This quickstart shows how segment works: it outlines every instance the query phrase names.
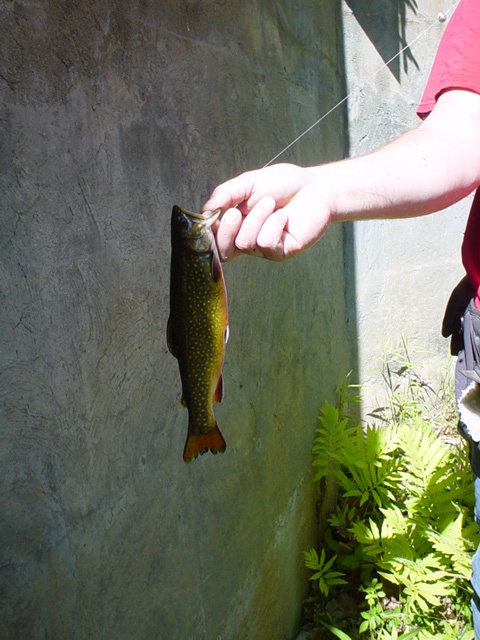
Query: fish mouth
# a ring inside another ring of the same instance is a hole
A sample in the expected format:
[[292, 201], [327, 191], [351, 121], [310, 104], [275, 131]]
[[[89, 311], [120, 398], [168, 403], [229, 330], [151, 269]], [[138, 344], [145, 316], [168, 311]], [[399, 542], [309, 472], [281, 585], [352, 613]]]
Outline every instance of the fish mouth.
[[185, 211], [184, 213], [191, 218], [201, 221], [207, 228], [211, 226], [217, 220], [221, 212], [221, 208], [211, 211], [206, 211], [202, 213], [194, 213]]

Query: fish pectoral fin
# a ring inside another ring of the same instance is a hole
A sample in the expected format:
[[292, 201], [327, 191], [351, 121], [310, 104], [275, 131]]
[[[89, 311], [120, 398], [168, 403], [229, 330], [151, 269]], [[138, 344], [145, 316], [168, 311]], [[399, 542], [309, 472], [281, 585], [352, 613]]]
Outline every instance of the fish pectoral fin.
[[222, 402], [223, 394], [223, 378], [222, 374], [220, 374], [215, 391], [213, 397], [213, 402], [218, 403]]
[[222, 268], [218, 258], [216, 252], [212, 251], [210, 255], [211, 264], [210, 268], [212, 276], [214, 282], [217, 282], [223, 277]]
[[177, 348], [176, 347], [173, 335], [173, 331], [171, 318], [169, 316], [167, 326], [167, 345], [170, 352], [173, 356], [178, 358], [177, 354], [178, 352]]

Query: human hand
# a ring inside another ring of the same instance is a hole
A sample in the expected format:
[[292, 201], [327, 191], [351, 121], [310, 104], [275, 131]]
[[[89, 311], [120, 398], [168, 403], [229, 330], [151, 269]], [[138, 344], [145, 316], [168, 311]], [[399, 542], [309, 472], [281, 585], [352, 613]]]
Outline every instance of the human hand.
[[243, 253], [276, 261], [280, 261], [290, 258], [311, 246], [322, 236], [330, 223], [331, 213], [328, 203], [315, 181], [315, 170], [290, 164], [278, 164], [266, 168], [247, 172], [222, 184], [216, 188], [202, 209], [203, 211], [220, 208], [225, 212], [214, 228], [220, 256], [223, 261], [229, 260]]

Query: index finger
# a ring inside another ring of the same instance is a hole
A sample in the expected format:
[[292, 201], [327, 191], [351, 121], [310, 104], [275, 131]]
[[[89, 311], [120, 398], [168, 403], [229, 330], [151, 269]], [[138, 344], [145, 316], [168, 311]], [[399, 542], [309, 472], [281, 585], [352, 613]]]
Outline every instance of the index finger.
[[215, 188], [210, 197], [201, 209], [202, 212], [219, 208], [223, 211], [241, 204], [249, 199], [252, 194], [255, 182], [255, 175], [256, 171], [248, 171], [223, 183]]

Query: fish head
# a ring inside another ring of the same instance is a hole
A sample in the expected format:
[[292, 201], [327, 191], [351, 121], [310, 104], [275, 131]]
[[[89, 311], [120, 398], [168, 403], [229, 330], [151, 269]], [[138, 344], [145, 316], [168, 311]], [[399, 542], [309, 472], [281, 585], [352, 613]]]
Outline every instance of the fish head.
[[193, 213], [186, 211], [175, 205], [172, 211], [172, 233], [177, 237], [181, 238], [182, 243], [196, 253], [205, 253], [211, 250], [213, 238], [211, 227], [220, 215], [221, 210], [206, 211], [202, 213]]

